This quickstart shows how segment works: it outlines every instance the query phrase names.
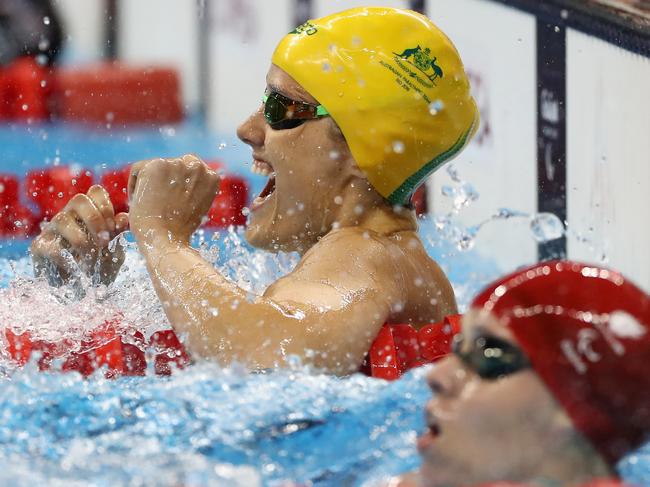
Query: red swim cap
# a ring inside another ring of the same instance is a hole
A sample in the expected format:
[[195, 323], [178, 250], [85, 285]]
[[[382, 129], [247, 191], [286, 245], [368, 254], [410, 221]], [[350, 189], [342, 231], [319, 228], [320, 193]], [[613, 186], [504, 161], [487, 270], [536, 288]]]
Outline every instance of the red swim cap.
[[565, 261], [554, 261], [540, 264], [516, 272], [494, 283], [474, 300], [471, 308], [482, 308], [503, 319], [528, 357], [534, 369], [569, 415], [575, 425], [612, 466], [626, 453], [639, 446], [650, 434], [650, 297], [618, 273], [604, 268]]

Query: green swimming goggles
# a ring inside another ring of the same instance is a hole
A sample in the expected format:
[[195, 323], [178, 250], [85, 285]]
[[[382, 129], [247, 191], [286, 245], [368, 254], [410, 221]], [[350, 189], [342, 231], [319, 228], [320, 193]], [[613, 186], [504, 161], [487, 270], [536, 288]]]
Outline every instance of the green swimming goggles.
[[264, 115], [266, 120], [273, 130], [278, 130], [289, 129], [297, 127], [307, 121], [329, 116], [329, 112], [321, 105], [315, 105], [300, 101], [293, 100], [281, 94], [274, 91], [267, 90], [262, 99], [264, 106]]

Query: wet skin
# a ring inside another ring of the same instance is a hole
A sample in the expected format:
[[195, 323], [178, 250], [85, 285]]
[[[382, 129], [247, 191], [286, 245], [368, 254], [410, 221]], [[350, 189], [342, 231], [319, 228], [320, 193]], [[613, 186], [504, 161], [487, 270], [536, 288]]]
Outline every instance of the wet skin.
[[[226, 279], [189, 246], [189, 240], [211, 204], [218, 187], [218, 176], [195, 156], [142, 161], [133, 165], [130, 181], [130, 227], [145, 258], [153, 284], [174, 329], [187, 337], [185, 342], [193, 353], [227, 364], [236, 359], [255, 369], [280, 366], [288, 353], [302, 357], [304, 361], [338, 374], [356, 371], [383, 322], [408, 322], [417, 326], [441, 319], [444, 315], [457, 312], [452, 288], [437, 264], [428, 257], [416, 233], [416, 221], [412, 210], [391, 207], [369, 184], [355, 163], [345, 141], [330, 118], [309, 121], [293, 129], [273, 130], [266, 122], [260, 107], [238, 128], [238, 136], [253, 149], [253, 166], [257, 172], [274, 173], [274, 181], [253, 204], [246, 237], [253, 246], [273, 251], [296, 250], [303, 256], [293, 272], [272, 284], [261, 297], [252, 297]], [[267, 76], [267, 86], [293, 99], [316, 103], [288, 74], [272, 65]]]
[[[540, 485], [574, 485], [587, 481], [595, 476], [604, 477], [612, 475], [605, 463], [575, 429], [565, 412], [557, 403], [533, 369], [525, 369], [495, 380], [482, 379], [456, 356], [449, 356], [436, 364], [428, 375], [428, 382], [434, 394], [426, 407], [427, 430], [418, 440], [417, 446], [422, 458], [420, 473], [403, 477], [401, 485], [419, 485], [433, 487], [471, 485], [495, 481], [510, 481], [538, 485], [536, 481], [541, 479]], [[472, 337], [493, 336], [516, 344], [514, 337], [492, 314], [472, 310], [463, 317], [463, 335], [470, 339], [463, 342], [465, 349], [472, 346]]]

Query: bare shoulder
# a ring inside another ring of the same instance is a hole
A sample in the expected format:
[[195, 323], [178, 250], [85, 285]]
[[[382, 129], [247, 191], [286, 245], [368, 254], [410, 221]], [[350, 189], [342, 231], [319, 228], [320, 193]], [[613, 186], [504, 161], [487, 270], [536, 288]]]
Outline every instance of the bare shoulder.
[[331, 232], [325, 236], [303, 256], [301, 263], [296, 270], [310, 272], [316, 270], [330, 274], [332, 270], [338, 273], [350, 274], [355, 273], [368, 279], [381, 280], [392, 279], [399, 268], [404, 264], [400, 261], [404, 255], [390, 238], [365, 229], [352, 227], [338, 230]]
[[325, 236], [305, 254], [292, 272], [272, 285], [268, 290], [268, 295], [286, 296], [288, 288], [294, 295], [298, 285], [304, 289], [316, 288], [327, 294], [331, 291], [338, 297], [361, 293], [379, 294], [401, 300], [401, 291], [394, 277], [400, 266], [390, 257], [389, 245], [375, 234], [355, 228], [332, 231]]

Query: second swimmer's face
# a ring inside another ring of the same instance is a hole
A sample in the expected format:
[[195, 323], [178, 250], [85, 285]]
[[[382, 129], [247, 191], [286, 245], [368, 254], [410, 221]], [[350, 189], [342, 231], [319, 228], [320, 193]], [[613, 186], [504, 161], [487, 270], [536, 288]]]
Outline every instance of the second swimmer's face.
[[[268, 175], [269, 179], [265, 188], [253, 203], [246, 233], [247, 240], [254, 246], [270, 250], [294, 250], [303, 251], [331, 229], [336, 219], [337, 208], [341, 201], [341, 197], [350, 180], [351, 157], [347, 144], [336, 128], [331, 118], [327, 117], [308, 121], [294, 128], [275, 130], [268, 124], [261, 107], [238, 127], [237, 136], [253, 149], [253, 165], [259, 173]], [[267, 75], [267, 88], [291, 99], [317, 105], [317, 101], [304, 90], [296, 81], [280, 68], [272, 64]]]
[[[495, 379], [484, 379], [453, 354], [435, 364], [427, 379], [434, 395], [426, 407], [427, 431], [418, 439], [418, 448], [422, 457], [421, 475], [424, 486], [472, 485], [501, 480], [524, 482], [534, 476], [541, 459], [546, 459], [573, 430], [569, 420], [533, 370], [529, 368]], [[472, 311], [465, 315], [463, 322], [464, 350], [485, 338], [493, 342], [492, 337], [517, 346], [513, 335], [491, 313]]]

